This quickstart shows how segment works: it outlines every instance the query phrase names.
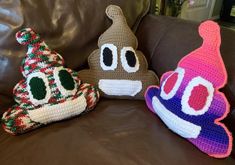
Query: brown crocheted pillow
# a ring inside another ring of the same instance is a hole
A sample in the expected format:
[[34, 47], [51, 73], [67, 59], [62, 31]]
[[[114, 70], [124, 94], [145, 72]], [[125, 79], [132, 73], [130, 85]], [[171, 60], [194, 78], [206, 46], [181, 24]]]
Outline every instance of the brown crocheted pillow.
[[88, 59], [88, 61], [90, 68], [89, 70], [83, 70], [78, 73], [81, 79], [89, 83], [94, 84], [98, 86], [101, 92], [101, 96], [115, 98], [125, 98], [144, 99], [144, 92], [148, 86], [154, 84], [158, 84], [159, 82], [158, 78], [153, 71], [148, 70], [148, 65], [144, 55], [140, 51], [136, 50], [138, 43], [137, 39], [129, 27], [124, 16], [122, 11], [120, 7], [113, 5], [111, 5], [106, 8], [106, 14], [113, 22], [110, 28], [105, 31], [100, 37], [98, 41], [98, 47], [100, 48], [92, 52]]

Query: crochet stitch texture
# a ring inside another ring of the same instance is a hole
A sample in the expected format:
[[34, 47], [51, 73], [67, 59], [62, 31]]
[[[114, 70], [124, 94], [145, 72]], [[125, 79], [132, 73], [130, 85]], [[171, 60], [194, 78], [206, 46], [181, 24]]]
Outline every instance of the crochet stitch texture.
[[113, 22], [111, 26], [99, 37], [98, 44], [99, 49], [92, 52], [88, 59], [88, 63], [91, 69], [79, 71], [79, 74], [82, 80], [98, 86], [101, 92], [101, 96], [111, 98], [115, 98], [140, 99], [144, 99], [144, 92], [148, 86], [154, 84], [158, 84], [159, 82], [158, 78], [154, 72], [148, 70], [148, 66], [147, 62], [143, 53], [137, 50], [138, 42], [136, 37], [129, 27], [127, 23], [124, 15], [120, 7], [113, 5], [109, 5], [106, 9], [106, 14]]
[[220, 28], [218, 24], [212, 21], [204, 21], [199, 27], [199, 33], [203, 40], [202, 46], [187, 55], [179, 62], [176, 70], [165, 73], [161, 78], [160, 87], [156, 86], [150, 86], [145, 93], [146, 102], [150, 110], [158, 115], [165, 124], [174, 132], [188, 140], [203, 152], [213, 157], [222, 158], [229, 156], [232, 149], [232, 135], [221, 121], [226, 117], [229, 111], [229, 104], [224, 94], [218, 90], [226, 84], [227, 78], [227, 73], [222, 59], [220, 53], [221, 36], [220, 35]]
[[13, 93], [16, 104], [3, 114], [2, 121], [4, 130], [14, 135], [24, 133], [46, 124], [72, 117], [91, 110], [94, 108], [99, 99], [99, 93], [97, 89], [90, 84], [81, 82], [77, 72], [68, 68], [64, 68], [64, 60], [57, 52], [50, 50], [43, 40], [40, 39], [39, 35], [34, 32], [31, 28], [26, 28], [16, 33], [16, 38], [19, 43], [28, 47], [28, 50], [20, 68], [24, 78], [14, 88]]

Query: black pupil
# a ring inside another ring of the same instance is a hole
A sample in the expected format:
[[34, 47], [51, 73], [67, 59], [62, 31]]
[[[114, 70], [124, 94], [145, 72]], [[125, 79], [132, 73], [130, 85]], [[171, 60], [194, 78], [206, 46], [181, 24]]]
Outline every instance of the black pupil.
[[47, 92], [46, 91], [46, 87], [43, 80], [42, 79], [37, 77], [33, 77], [33, 79], [32, 77], [29, 83], [30, 89], [34, 99], [41, 100], [45, 98]]
[[61, 70], [60, 72], [59, 70], [59, 75], [58, 75], [62, 86], [67, 90], [73, 90], [75, 88], [75, 84], [74, 80], [71, 75], [67, 70]]
[[103, 63], [107, 66], [111, 66], [112, 64], [113, 58], [112, 51], [108, 48], [104, 48], [103, 53]]
[[126, 58], [127, 62], [130, 67], [135, 67], [136, 63], [136, 58], [134, 52], [130, 51], [127, 51], [126, 54]]

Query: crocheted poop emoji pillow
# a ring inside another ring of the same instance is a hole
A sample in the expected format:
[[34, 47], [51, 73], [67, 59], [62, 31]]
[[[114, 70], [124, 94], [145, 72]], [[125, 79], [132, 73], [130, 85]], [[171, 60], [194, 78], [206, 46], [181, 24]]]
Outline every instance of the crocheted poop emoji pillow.
[[178, 68], [174, 71], [168, 72], [163, 75], [160, 82], [160, 87], [156, 86], [150, 86], [145, 93], [146, 102], [149, 108], [160, 117], [163, 122], [174, 132], [187, 139], [203, 152], [204, 152], [213, 157], [220, 158], [229, 156], [232, 148], [232, 137], [225, 125], [219, 122], [226, 117], [229, 111], [229, 104], [224, 94], [218, 90], [225, 85], [227, 80], [227, 73], [222, 59], [220, 53], [220, 44], [221, 40], [220, 35], [220, 28], [214, 21], [206, 21], [201, 24], [199, 28], [199, 33], [203, 40], [202, 46], [186, 56], [178, 63]]
[[64, 61], [60, 55], [54, 51], [51, 51], [48, 47], [39, 37], [39, 35], [29, 28], [27, 28], [20, 31], [16, 34], [16, 39], [20, 44], [28, 46], [28, 52], [22, 63], [21, 71], [24, 77], [15, 87], [13, 91], [14, 98], [17, 104], [4, 113], [2, 118], [3, 128], [8, 132], [12, 134], [20, 134], [46, 124], [75, 116], [89, 110], [93, 109], [97, 102], [99, 97], [98, 90], [91, 85], [86, 83], [82, 84], [78, 77], [78, 73], [70, 69], [63, 67]]
[[147, 62], [144, 56], [141, 52], [136, 50], [137, 46], [137, 40], [135, 36], [131, 30], [128, 26], [125, 18], [120, 7], [111, 5], [106, 8], [106, 13], [109, 18], [112, 19], [113, 23], [110, 28], [103, 33], [100, 37], [98, 43], [99, 49], [94, 51], [89, 57], [88, 61], [90, 68], [89, 70], [83, 70], [78, 73], [81, 79], [92, 84], [96, 84], [99, 88], [102, 96], [116, 98], [127, 98], [144, 99], [144, 91], [146, 90], [147, 86], [158, 83], [158, 79], [156, 75], [151, 71], [147, 71]]

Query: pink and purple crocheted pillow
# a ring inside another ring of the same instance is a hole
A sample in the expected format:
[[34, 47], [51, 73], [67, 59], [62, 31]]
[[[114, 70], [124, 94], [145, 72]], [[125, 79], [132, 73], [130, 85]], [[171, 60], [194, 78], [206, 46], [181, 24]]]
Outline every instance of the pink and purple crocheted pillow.
[[166, 125], [174, 132], [187, 139], [203, 152], [213, 157], [220, 158], [226, 157], [230, 155], [232, 147], [232, 135], [221, 121], [226, 117], [229, 111], [229, 104], [224, 94], [218, 90], [226, 84], [227, 78], [227, 73], [222, 59], [220, 53], [220, 42], [221, 44], [220, 29], [218, 24], [212, 21], [204, 21], [199, 28], [199, 33], [203, 40], [203, 45], [183, 58], [178, 64], [178, 66], [175, 71], [165, 73], [161, 78], [160, 87], [156, 86], [150, 86], [145, 93], [146, 102], [151, 111], [157, 114]]

